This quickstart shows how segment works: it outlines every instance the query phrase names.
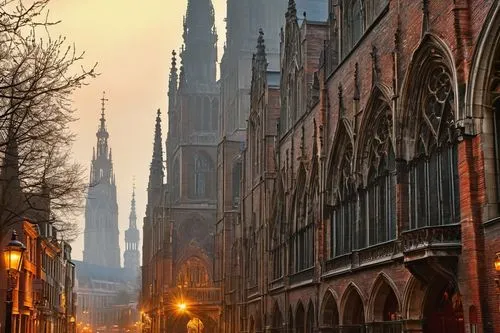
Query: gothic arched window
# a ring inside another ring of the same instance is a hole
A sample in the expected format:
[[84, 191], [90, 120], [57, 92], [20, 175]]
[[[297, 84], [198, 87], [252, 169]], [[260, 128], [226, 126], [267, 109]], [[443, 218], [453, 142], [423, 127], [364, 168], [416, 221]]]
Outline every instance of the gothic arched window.
[[278, 175], [277, 180], [278, 183], [275, 188], [276, 194], [273, 200], [275, 206], [272, 220], [275, 221], [270, 234], [271, 236], [270, 242], [271, 246], [272, 274], [273, 281], [284, 276], [285, 248], [286, 242], [284, 226], [285, 218], [285, 204], [283, 196], [283, 187], [281, 175]]
[[457, 150], [454, 126], [454, 95], [451, 75], [449, 71], [444, 65], [437, 63], [432, 66], [425, 77], [420, 100], [420, 109], [417, 114], [418, 120], [415, 137], [416, 147], [413, 159], [410, 163], [410, 184], [409, 188], [410, 210], [410, 230], [427, 226], [448, 224], [459, 222], [460, 217], [459, 202], [458, 165]]
[[212, 166], [210, 161], [206, 155], [200, 154], [196, 154], [194, 157], [194, 186], [193, 193], [195, 198], [201, 198], [205, 197], [209, 194], [210, 186], [210, 181], [209, 176], [212, 170]]
[[363, 0], [346, 0], [343, 2], [342, 13], [343, 18], [342, 23], [342, 53], [343, 57], [347, 56], [347, 55], [360, 39], [364, 31], [364, 15]]
[[304, 168], [301, 167], [297, 182], [296, 192], [292, 218], [294, 219], [293, 232], [291, 238], [291, 244], [293, 257], [292, 268], [295, 273], [312, 267], [314, 263], [314, 223], [313, 225], [314, 219], [312, 215], [312, 203], [310, 199], [312, 196], [308, 195], [305, 182], [306, 177]]
[[368, 120], [371, 124], [366, 135], [367, 139], [364, 143], [364, 151], [362, 155], [366, 156], [363, 172], [367, 173], [367, 180], [365, 189], [359, 192], [360, 202], [360, 224], [358, 230], [357, 247], [360, 248], [377, 244], [391, 240], [396, 237], [396, 202], [395, 191], [396, 183], [395, 172], [396, 168], [395, 161], [395, 154], [391, 139], [392, 125], [392, 117], [389, 108], [384, 104], [371, 112], [378, 112], [375, 121]]
[[353, 226], [356, 220], [356, 211], [357, 199], [352, 174], [353, 150], [353, 145], [349, 142], [345, 146], [344, 150], [338, 170], [335, 170], [337, 179], [334, 188], [336, 198], [331, 217], [330, 235], [331, 237], [330, 255], [333, 257], [342, 255], [351, 252], [352, 248], [352, 236]]
[[174, 199], [176, 199], [180, 197], [180, 176], [181, 178], [180, 171], [179, 160], [177, 159], [176, 158], [174, 162], [173, 179], [173, 189]]

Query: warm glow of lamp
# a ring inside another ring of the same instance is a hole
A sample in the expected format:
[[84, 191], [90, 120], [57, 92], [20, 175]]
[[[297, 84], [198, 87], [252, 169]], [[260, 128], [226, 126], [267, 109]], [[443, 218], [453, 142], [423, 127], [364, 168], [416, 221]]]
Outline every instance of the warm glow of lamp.
[[495, 266], [495, 270], [500, 273], [500, 252], [495, 254], [497, 255], [496, 256], [494, 264]]
[[182, 303], [178, 303], [177, 306], [179, 311], [181, 312], [185, 312], [187, 309], [187, 304], [183, 302]]
[[74, 316], [71, 316], [69, 321], [71, 322], [69, 323], [75, 323], [76, 320]]
[[4, 255], [4, 260], [6, 267], [8, 271], [21, 271], [21, 265], [24, 251], [26, 250], [24, 244], [17, 240], [17, 234], [15, 230], [12, 232], [12, 236], [11, 240], [6, 247], [3, 253]]

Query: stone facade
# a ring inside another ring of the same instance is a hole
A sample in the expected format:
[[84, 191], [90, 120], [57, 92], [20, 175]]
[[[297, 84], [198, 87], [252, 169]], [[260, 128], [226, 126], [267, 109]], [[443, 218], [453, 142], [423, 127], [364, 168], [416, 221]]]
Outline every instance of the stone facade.
[[[181, 65], [178, 72], [176, 52], [173, 53], [169, 84], [168, 127], [166, 146], [167, 177], [164, 181], [163, 146], [161, 128], [161, 114], [158, 109], [148, 191], [148, 201], [144, 223], [144, 234], [141, 307], [144, 311], [143, 326], [145, 331], [156, 332], [185, 330], [188, 324], [200, 319], [205, 331], [212, 332], [217, 330], [220, 313], [220, 290], [213, 282], [213, 251], [216, 202], [216, 172], [217, 138], [219, 123], [219, 89], [216, 81], [217, 37], [214, 22], [214, 10], [211, 0], [189, 0], [184, 23], [184, 44], [180, 53]], [[187, 304], [187, 312], [178, 314], [173, 309], [180, 303]]]
[[[220, 269], [234, 272], [224, 299], [223, 327], [230, 332], [401, 332], [496, 332], [500, 326], [499, 300], [494, 263], [499, 249], [498, 204], [498, 142], [497, 63], [500, 52], [500, 2], [487, 0], [453, 1], [326, 1], [290, 1], [281, 40], [279, 88], [268, 84], [273, 73], [265, 68], [260, 48], [254, 58], [247, 142], [242, 157], [240, 204], [217, 231], [216, 253], [222, 257]], [[237, 155], [237, 147], [228, 145], [224, 152], [219, 151], [219, 165], [230, 165], [225, 159]], [[221, 248], [236, 250], [228, 256]], [[232, 202], [219, 194], [225, 205]], [[279, 122], [279, 133], [272, 125]]]

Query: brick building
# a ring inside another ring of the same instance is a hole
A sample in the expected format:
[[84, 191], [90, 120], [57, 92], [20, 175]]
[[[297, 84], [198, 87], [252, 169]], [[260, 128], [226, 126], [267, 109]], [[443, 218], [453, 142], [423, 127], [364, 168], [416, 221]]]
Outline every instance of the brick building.
[[[75, 275], [75, 266], [71, 258], [71, 246], [65, 241], [58, 237], [58, 231], [54, 226], [49, 196], [47, 191], [33, 193], [23, 188], [20, 178], [18, 146], [14, 139], [1, 143], [7, 146], [6, 152], [2, 159], [0, 170], [0, 188], [1, 214], [3, 223], [2, 228], [3, 233], [0, 237], [0, 250], [3, 251], [9, 242], [12, 231], [16, 231], [18, 239], [26, 246], [20, 271], [11, 282], [12, 294], [12, 311], [11, 326], [12, 332], [21, 333], [36, 333], [40, 332], [55, 333], [75, 332], [76, 300], [74, 291]], [[3, 256], [0, 262], [0, 326], [0, 332], [5, 332], [5, 318], [8, 283], [7, 273]]]
[[500, 57], [500, 2], [491, 0], [397, 1], [289, 0], [281, 41], [279, 86], [274, 84], [276, 74], [266, 69], [262, 36], [253, 63], [251, 101], [246, 148], [243, 152], [240, 206], [231, 226], [219, 229], [216, 253], [229, 248], [236, 252], [219, 258], [224, 268], [237, 272], [231, 295], [225, 293], [224, 308], [233, 312], [222, 317], [228, 332], [402, 332], [495, 332], [500, 329], [499, 294], [494, 267], [495, 258], [500, 250], [499, 193], [498, 98], [498, 61]]

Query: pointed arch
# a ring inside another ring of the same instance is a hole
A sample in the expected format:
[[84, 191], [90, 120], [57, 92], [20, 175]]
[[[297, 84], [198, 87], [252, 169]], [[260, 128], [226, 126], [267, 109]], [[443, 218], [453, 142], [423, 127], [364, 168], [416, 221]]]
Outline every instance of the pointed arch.
[[312, 300], [309, 300], [306, 314], [305, 323], [305, 333], [312, 333], [314, 332], [315, 322], [315, 313], [314, 306]]
[[269, 243], [271, 247], [270, 253], [272, 265], [272, 279], [275, 280], [281, 278], [284, 274], [286, 239], [286, 232], [287, 234], [285, 219], [285, 211], [284, 190], [282, 178], [279, 171], [275, 181], [273, 197], [274, 206], [270, 221], [270, 230], [271, 228], [270, 236], [271, 238]]
[[325, 293], [323, 297], [320, 313], [320, 318], [319, 322], [321, 327], [331, 330], [335, 329], [339, 324], [339, 313], [337, 303], [338, 298], [335, 293], [332, 289], [328, 289]]
[[306, 177], [306, 170], [304, 164], [301, 162], [298, 172], [297, 184], [294, 196], [293, 212], [291, 215], [293, 219], [293, 228], [290, 241], [291, 243], [291, 257], [290, 255], [292, 272], [295, 273], [302, 271], [313, 266], [314, 264], [314, 226], [308, 218], [308, 215], [313, 213], [309, 210], [310, 206]]
[[360, 176], [361, 185], [358, 189], [359, 205], [359, 217], [355, 235], [355, 247], [359, 249], [395, 239], [396, 235], [396, 161], [394, 147], [395, 137], [394, 139], [393, 113], [390, 96], [392, 90], [383, 84], [376, 84], [372, 89], [367, 105], [363, 112], [356, 149], [356, 174]]
[[481, 133], [481, 141], [489, 146], [492, 141], [495, 149], [483, 149], [484, 170], [491, 170], [486, 173], [484, 182], [486, 187], [485, 193], [487, 205], [482, 210], [484, 221], [493, 219], [500, 215], [499, 203], [500, 199], [500, 143], [498, 139], [500, 135], [500, 67], [498, 63], [500, 56], [500, 2], [496, 1], [491, 7], [479, 36], [473, 56], [469, 76], [469, 81], [466, 92], [464, 113], [460, 119], [464, 122], [463, 126], [470, 129], [471, 134]]
[[457, 149], [458, 133], [456, 125], [458, 105], [458, 91], [455, 67], [449, 51], [445, 44], [438, 38], [431, 34], [427, 34], [413, 55], [402, 91], [401, 106], [402, 113], [401, 120], [402, 125], [399, 155], [408, 162], [408, 168], [409, 172], [402, 175], [408, 177], [408, 196], [406, 200], [409, 204], [408, 213], [408, 229], [413, 229], [436, 225], [452, 224], [460, 222], [460, 198], [458, 178], [458, 154]]
[[362, 296], [363, 294], [357, 285], [351, 282], [346, 289], [342, 297], [341, 306], [342, 325], [359, 326], [364, 326], [365, 322], [365, 300], [366, 298]]
[[[491, 7], [479, 36], [473, 55], [468, 79], [469, 83], [467, 86], [465, 108], [463, 109], [464, 113], [459, 116], [459, 119], [465, 121], [469, 118], [476, 119], [481, 119], [487, 117], [489, 107], [492, 99], [490, 85], [491, 72], [494, 67], [494, 63], [496, 59], [496, 51], [500, 43], [500, 2], [494, 2]], [[475, 126], [475, 132], [481, 130], [477, 124], [470, 124]]]
[[[402, 139], [398, 148], [400, 157], [410, 161], [418, 152], [419, 142], [419, 136], [433, 135], [439, 141], [438, 135], [446, 135], [442, 131], [455, 124], [458, 118], [459, 102], [457, 96], [458, 86], [454, 61], [449, 48], [440, 38], [428, 32], [424, 37], [412, 56], [404, 81], [401, 96], [401, 104], [399, 109], [403, 111], [400, 117]], [[431, 125], [427, 130], [431, 133], [421, 133], [425, 117]], [[439, 105], [446, 109], [439, 110]], [[437, 121], [440, 115], [442, 121]], [[429, 147], [425, 147], [427, 153]]]
[[295, 322], [294, 324], [295, 332], [300, 333], [304, 333], [305, 331], [305, 322], [306, 318], [305, 315], [306, 315], [304, 307], [301, 300], [300, 299], [296, 306], [295, 315]]
[[330, 146], [331, 148], [327, 162], [328, 169], [327, 167], [326, 187], [327, 191], [331, 191], [332, 196], [335, 191], [334, 188], [336, 183], [340, 177], [336, 171], [338, 170], [340, 163], [339, 155], [343, 157], [350, 147], [353, 156], [354, 152], [354, 133], [350, 121], [341, 116], [337, 124], [334, 137]]
[[371, 151], [378, 148], [382, 152], [387, 152], [389, 148], [395, 149], [395, 140], [393, 130], [394, 113], [391, 104], [392, 89], [384, 84], [376, 83], [372, 88], [369, 98], [363, 112], [356, 144], [356, 171], [363, 175], [362, 183], [366, 186], [368, 179], [368, 171], [373, 160], [373, 155]]
[[275, 332], [280, 332], [282, 329], [285, 323], [284, 324], [283, 316], [281, 311], [277, 299], [274, 303], [272, 312], [272, 316], [271, 323], [272, 321], [272, 326], [271, 330]]
[[331, 153], [327, 177], [326, 190], [327, 194], [326, 205], [330, 207], [329, 240], [329, 253], [330, 257], [334, 257], [343, 255], [352, 251], [352, 237], [353, 223], [355, 223], [357, 201], [354, 168], [353, 169], [355, 156], [353, 134], [352, 130], [347, 119], [341, 118], [338, 125]]
[[288, 313], [288, 317], [287, 328], [289, 332], [293, 332], [294, 328], [295, 328], [294, 321], [294, 317], [293, 312], [292, 305], [289, 305]]
[[383, 271], [377, 277], [372, 286], [368, 306], [367, 321], [372, 322], [377, 322], [397, 320], [401, 311], [401, 302], [397, 288], [391, 278], [387, 276]]

